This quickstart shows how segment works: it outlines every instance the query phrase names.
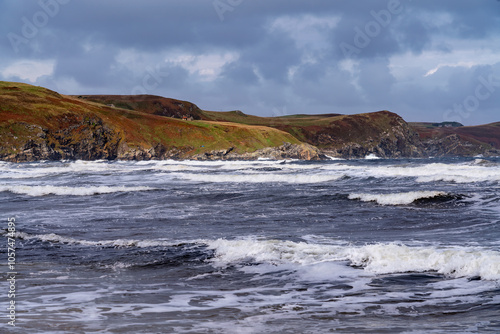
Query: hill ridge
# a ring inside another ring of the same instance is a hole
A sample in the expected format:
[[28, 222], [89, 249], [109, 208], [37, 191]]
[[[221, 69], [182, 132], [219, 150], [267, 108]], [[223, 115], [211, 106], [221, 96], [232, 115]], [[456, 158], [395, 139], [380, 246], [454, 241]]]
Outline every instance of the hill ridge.
[[500, 123], [474, 127], [441, 127], [426, 123], [408, 123], [400, 116], [387, 110], [352, 115], [332, 114], [309, 115], [305, 114], [276, 117], [261, 117], [246, 114], [238, 110], [227, 112], [218, 112], [203, 110], [191, 102], [151, 95], [79, 95], [67, 96], [51, 90], [22, 83], [0, 82], [0, 161], [20, 161], [74, 159], [138, 159], [254, 159], [265, 157], [276, 159], [291, 158], [310, 160], [321, 159], [327, 156], [347, 158], [361, 158], [371, 154], [384, 158], [396, 158], [456, 155], [460, 156], [489, 155], [500, 155]]

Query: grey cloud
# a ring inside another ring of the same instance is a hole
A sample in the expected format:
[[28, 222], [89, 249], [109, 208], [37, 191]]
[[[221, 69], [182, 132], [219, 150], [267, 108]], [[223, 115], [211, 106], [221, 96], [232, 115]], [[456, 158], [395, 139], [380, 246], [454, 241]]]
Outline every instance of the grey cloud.
[[[15, 52], [8, 37], [9, 32], [22, 36], [23, 22], [43, 10], [38, 1], [4, 1], [0, 3], [0, 80], [4, 69], [19, 61], [38, 61], [53, 60], [56, 64], [54, 73], [48, 77], [40, 77], [37, 82], [67, 93], [112, 93], [129, 94], [146, 80], [147, 93], [191, 100], [201, 106], [215, 110], [238, 109], [254, 114], [272, 115], [277, 109], [288, 113], [325, 112], [351, 113], [373, 111], [381, 108], [390, 109], [410, 120], [434, 120], [455, 103], [460, 103], [476, 89], [478, 77], [498, 73], [498, 65], [492, 66], [491, 60], [476, 64], [477, 58], [461, 59], [453, 56], [472, 54], [472, 49], [481, 44], [485, 53], [498, 54], [500, 1], [492, 0], [422, 0], [416, 1], [400, 0], [402, 11], [392, 15], [386, 24], [373, 16], [387, 11], [392, 0], [327, 1], [323, 0], [244, 0], [239, 3], [220, 0], [232, 7], [221, 18], [214, 7], [214, 1], [156, 0], [141, 1], [115, 0], [101, 1], [93, 0], [79, 1], [73, 0], [59, 6], [57, 14], [50, 16], [48, 21]], [[334, 27], [316, 26], [310, 31], [324, 41], [320, 46], [305, 42], [299, 43], [284, 29], [269, 29], [275, 21], [285, 17], [300, 20], [307, 17], [340, 18]], [[208, 80], [196, 71], [188, 69], [191, 63], [165, 62], [166, 58], [203, 56], [208, 55], [237, 55], [223, 64], [202, 63], [215, 68], [216, 78]], [[465, 121], [471, 123], [496, 120], [494, 109], [500, 94], [491, 95]], [[423, 61], [418, 55], [436, 55], [436, 63], [422, 64], [408, 63], [403, 76], [394, 76], [389, 65], [394, 56], [403, 57], [410, 54], [416, 62]], [[346, 58], [340, 46], [342, 42], [359, 48], [353, 59], [357, 62], [355, 74], [341, 68]], [[425, 77], [419, 68], [428, 71], [448, 57], [458, 62], [472, 62], [467, 66], [442, 66], [432, 75]], [[355, 46], [356, 28], [366, 33], [367, 26], [371, 30], [368, 44]], [[140, 56], [137, 60], [126, 63], [117, 60], [124, 50]], [[150, 69], [160, 70], [164, 75], [157, 82], [147, 81]], [[61, 0], [43, 0], [48, 3]]]

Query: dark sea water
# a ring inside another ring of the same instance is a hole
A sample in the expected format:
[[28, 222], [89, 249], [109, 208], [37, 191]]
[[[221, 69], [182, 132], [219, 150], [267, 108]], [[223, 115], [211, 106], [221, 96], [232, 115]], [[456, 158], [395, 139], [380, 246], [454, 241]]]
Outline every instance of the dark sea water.
[[326, 162], [177, 162], [173, 161], [125, 162], [77, 162], [0, 163], [0, 208], [3, 239], [0, 256], [3, 264], [7, 263], [7, 220], [14, 216], [16, 225], [16, 328], [7, 325], [7, 266], [3, 265], [0, 289], [3, 322], [0, 326], [1, 333], [408, 333], [500, 333], [500, 159], [472, 159], [382, 160], [334, 160]]

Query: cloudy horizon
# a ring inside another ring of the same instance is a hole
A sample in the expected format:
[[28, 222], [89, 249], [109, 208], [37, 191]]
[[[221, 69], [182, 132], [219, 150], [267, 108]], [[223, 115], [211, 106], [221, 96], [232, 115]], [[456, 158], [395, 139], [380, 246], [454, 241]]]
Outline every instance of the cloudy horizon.
[[238, 110], [258, 116], [280, 116], [289, 114], [356, 113], [389, 110], [398, 114], [408, 121], [457, 121], [469, 126], [500, 121], [500, 0], [444, 0], [440, 1], [422, 0], [329, 1], [325, 0], [185, 0], [109, 1], [42, 0], [37, 1], [4, 1], [0, 3], [0, 55], [0, 80], [17, 81], [43, 86], [65, 94], [150, 94], [191, 101], [203, 109], [217, 111]]

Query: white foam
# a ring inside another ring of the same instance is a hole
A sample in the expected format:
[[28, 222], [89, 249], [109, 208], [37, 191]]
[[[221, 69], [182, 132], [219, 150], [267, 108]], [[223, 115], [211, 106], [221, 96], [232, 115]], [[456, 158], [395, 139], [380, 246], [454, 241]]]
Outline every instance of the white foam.
[[324, 156], [331, 160], [346, 160], [341, 158], [340, 158], [327, 155]]
[[410, 165], [366, 166], [353, 166], [346, 164], [339, 163], [321, 166], [321, 170], [333, 171], [343, 174], [352, 178], [367, 178], [371, 177], [380, 178], [397, 178], [408, 177], [413, 178], [418, 182], [423, 183], [443, 181], [446, 182], [465, 183], [488, 182], [500, 182], [500, 166], [497, 164], [471, 164], [467, 163], [455, 164], [434, 163], [417, 165], [414, 164]]
[[474, 277], [478, 276], [486, 280], [500, 280], [500, 252], [478, 248], [462, 247], [442, 247], [424, 246], [412, 247], [391, 243], [384, 243], [362, 246], [344, 246], [273, 240], [231, 240], [219, 239], [205, 242], [209, 248], [215, 250], [216, 256], [213, 260], [214, 265], [218, 266], [251, 261], [275, 264], [290, 263], [303, 266], [325, 262], [348, 261], [353, 265], [363, 267], [367, 273], [384, 274], [410, 272], [435, 272], [452, 277]]
[[99, 246], [123, 248], [126, 247], [132, 247], [143, 248], [161, 246], [171, 246], [176, 244], [165, 239], [143, 240], [125, 239], [107, 240], [93, 241], [77, 239], [63, 236], [54, 233], [46, 234], [30, 234], [22, 232], [16, 232], [16, 238], [25, 239], [23, 240], [37, 239], [43, 241], [54, 243], [58, 243], [88, 246]]
[[366, 155], [364, 159], [369, 160], [375, 160], [382, 159], [374, 154], [375, 153], [370, 153], [372, 154], [368, 154], [367, 157]]
[[379, 274], [405, 272], [420, 272], [435, 271], [441, 274], [453, 277], [474, 277], [478, 276], [487, 280], [500, 280], [500, 253], [488, 250], [460, 247], [437, 248], [435, 247], [409, 247], [404, 245], [390, 244], [376, 244], [362, 247], [352, 250], [349, 259], [353, 264], [364, 266], [366, 270]]
[[227, 183], [295, 183], [299, 184], [316, 183], [320, 183], [334, 181], [340, 179], [343, 175], [325, 174], [319, 174], [289, 173], [285, 174], [273, 173], [250, 173], [246, 174], [178, 174], [177, 176], [182, 179], [198, 182]]
[[354, 193], [348, 196], [349, 199], [357, 199], [366, 202], [376, 202], [381, 205], [407, 205], [413, 203], [415, 200], [427, 198], [434, 198], [440, 196], [444, 196], [448, 194], [440, 191], [414, 191], [412, 192], [381, 194]]
[[[479, 159], [474, 161], [463, 163], [424, 163], [420, 164], [414, 163], [406, 165], [399, 164], [389, 165], [370, 165], [356, 166], [346, 163], [326, 163], [322, 162], [305, 164], [289, 162], [283, 163], [274, 160], [252, 161], [193, 161], [189, 160], [181, 161], [168, 160], [160, 161], [87, 161], [28, 163], [24, 164], [6, 163], [0, 165], [0, 178], [7, 179], [36, 178], [64, 173], [78, 174], [97, 173], [116, 174], [120, 175], [140, 171], [155, 171], [171, 173], [187, 174], [183, 179], [195, 179], [200, 182], [203, 176], [191, 172], [233, 171], [237, 171], [241, 174], [260, 174], [255, 176], [221, 175], [214, 175], [212, 180], [205, 178], [207, 182], [277, 182], [306, 183], [327, 182], [337, 178], [337, 175], [345, 175], [354, 178], [392, 178], [409, 177], [420, 183], [435, 182], [473, 183], [478, 182], [500, 182], [500, 164]], [[281, 170], [281, 172], [254, 173], [256, 168], [273, 167]], [[277, 176], [272, 181], [271, 173]], [[300, 176], [291, 175], [301, 172]]]
[[[76, 174], [98, 173], [121, 174], [143, 171], [180, 172], [215, 170], [221, 169], [226, 170], [250, 170], [254, 168], [267, 167], [271, 166], [280, 168], [286, 166], [279, 161], [274, 160], [252, 161], [202, 161], [186, 160], [182, 161], [168, 160], [128, 161], [114, 161], [112, 162], [103, 160], [93, 161], [69, 161], [26, 163], [27, 164], [5, 163], [0, 166], [0, 178], [11, 179], [22, 179], [37, 178], [67, 173]], [[292, 165], [289, 159], [286, 164], [287, 168], [302, 169], [312, 168], [306, 166]]]
[[140, 186], [136, 187], [116, 186], [101, 186], [79, 187], [55, 186], [49, 185], [39, 186], [17, 185], [0, 185], [0, 192], [6, 191], [18, 194], [23, 194], [36, 197], [45, 195], [76, 196], [88, 196], [92, 195], [113, 193], [120, 192], [127, 192], [146, 191], [155, 190], [155, 188]]

